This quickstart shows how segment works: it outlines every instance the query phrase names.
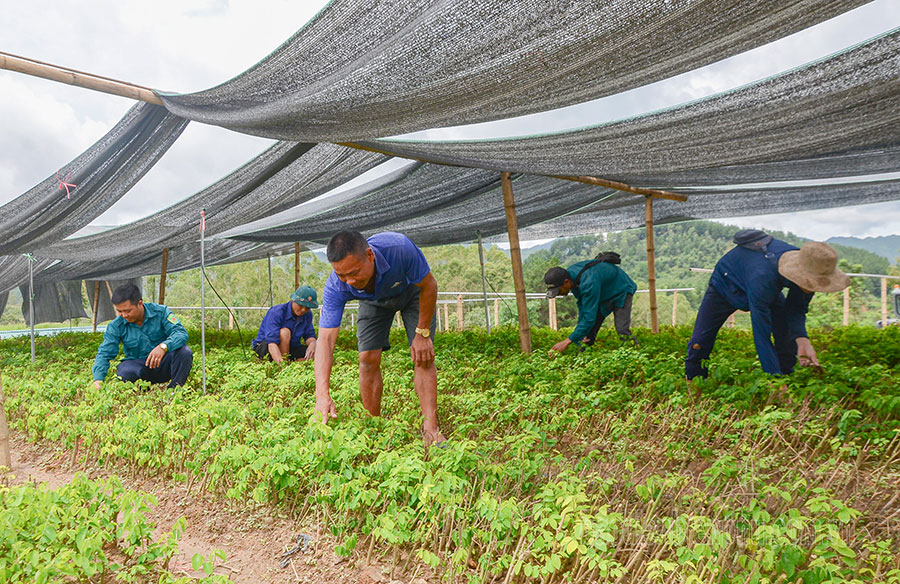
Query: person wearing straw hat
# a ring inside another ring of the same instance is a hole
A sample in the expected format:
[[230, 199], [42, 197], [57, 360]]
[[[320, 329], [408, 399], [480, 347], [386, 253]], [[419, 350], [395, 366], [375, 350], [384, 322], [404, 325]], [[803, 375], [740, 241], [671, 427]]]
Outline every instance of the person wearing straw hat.
[[[703, 362], [711, 355], [717, 333], [728, 317], [736, 310], [749, 311], [756, 350], [763, 370], [774, 375], [786, 375], [792, 373], [797, 362], [802, 366], [819, 366], [817, 355], [809, 340], [806, 329], [806, 314], [814, 292], [834, 292], [842, 290], [849, 285], [849, 277], [837, 268], [839, 254], [829, 245], [822, 242], [806, 242], [800, 249], [757, 230], [744, 230], [735, 235], [736, 247], [724, 255], [716, 265], [697, 315], [685, 362], [686, 378], [707, 377], [708, 371]], [[786, 297], [782, 291], [785, 287], [788, 291]]]
[[293, 360], [309, 360], [314, 358], [316, 347], [316, 336], [310, 310], [318, 307], [316, 290], [310, 286], [303, 285], [290, 295], [289, 302], [274, 306], [268, 310], [259, 327], [258, 336], [251, 342], [251, 347], [260, 359], [270, 359], [277, 363], [283, 363], [286, 358]]

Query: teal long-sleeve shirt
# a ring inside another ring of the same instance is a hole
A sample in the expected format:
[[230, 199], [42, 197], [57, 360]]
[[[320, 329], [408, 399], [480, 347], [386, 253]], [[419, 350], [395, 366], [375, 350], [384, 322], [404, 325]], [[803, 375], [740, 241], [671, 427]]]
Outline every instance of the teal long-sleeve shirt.
[[[637, 289], [635, 282], [617, 265], [606, 262], [601, 262], [584, 271], [578, 287], [571, 289], [577, 300], [578, 322], [569, 339], [574, 342], [579, 343], [597, 322], [598, 316], [606, 317], [616, 308], [624, 306], [627, 294], [634, 294]], [[586, 260], [570, 266], [566, 269], [574, 283], [580, 271], [592, 260]]]
[[109, 323], [104, 334], [104, 341], [99, 345], [92, 371], [94, 380], [103, 380], [107, 375], [110, 361], [118, 355], [120, 344], [124, 347], [125, 359], [146, 359], [150, 352], [161, 343], [165, 342], [170, 351], [178, 349], [187, 344], [188, 332], [167, 306], [144, 301], [144, 319], [141, 325], [130, 323], [120, 316]]

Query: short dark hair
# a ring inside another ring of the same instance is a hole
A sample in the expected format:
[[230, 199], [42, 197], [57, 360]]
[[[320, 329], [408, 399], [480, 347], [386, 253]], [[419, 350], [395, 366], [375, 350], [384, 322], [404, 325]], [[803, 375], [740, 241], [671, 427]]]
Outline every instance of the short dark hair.
[[332, 263], [343, 260], [348, 255], [355, 255], [361, 257], [365, 256], [368, 245], [367, 241], [363, 235], [357, 231], [340, 231], [331, 237], [327, 245], [326, 254], [328, 261]]
[[116, 288], [113, 292], [111, 299], [112, 304], [116, 305], [128, 300], [135, 305], [142, 300], [142, 295], [140, 290], [135, 284], [125, 284]]
[[551, 267], [546, 273], [544, 279], [546, 286], [553, 287], [562, 286], [567, 279], [571, 279], [571, 277], [565, 269], [561, 267]]

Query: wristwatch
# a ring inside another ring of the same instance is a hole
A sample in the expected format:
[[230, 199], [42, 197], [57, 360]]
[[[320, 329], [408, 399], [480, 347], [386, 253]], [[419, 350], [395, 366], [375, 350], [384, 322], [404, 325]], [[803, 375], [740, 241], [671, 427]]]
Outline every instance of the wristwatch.
[[429, 328], [418, 328], [418, 326], [415, 330], [416, 333], [420, 335], [424, 338], [429, 338], [431, 332]]
[[160, 343], [159, 347], [162, 348], [164, 352], [167, 352], [168, 350], [168, 345], [164, 342], [162, 343]]

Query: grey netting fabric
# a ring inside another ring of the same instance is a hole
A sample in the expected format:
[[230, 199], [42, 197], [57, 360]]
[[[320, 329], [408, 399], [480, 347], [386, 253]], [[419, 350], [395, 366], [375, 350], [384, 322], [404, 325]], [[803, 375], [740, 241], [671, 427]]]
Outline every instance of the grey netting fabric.
[[229, 82], [199, 93], [181, 95], [158, 93], [169, 110], [180, 116], [250, 134], [288, 140], [329, 141], [372, 139], [416, 130], [493, 120], [553, 109], [621, 92], [678, 74], [770, 42], [864, 4], [866, 0], [784, 0], [677, 2], [670, 0], [622, 0], [604, 3], [567, 0], [520, 0], [514, 3], [484, 0], [333, 0], [318, 16], [263, 61]]
[[[83, 318], [87, 316], [83, 307], [80, 281], [61, 281], [56, 283], [35, 284], [33, 301], [35, 320], [34, 324], [49, 322], [54, 323], [59, 323], [72, 318]], [[29, 298], [29, 285], [19, 286], [23, 298], [22, 313], [28, 326], [32, 325]]]
[[387, 159], [384, 155], [328, 144], [314, 145], [282, 142], [275, 145], [228, 176], [176, 205], [129, 225], [88, 236], [61, 241], [36, 250], [36, 256], [58, 259], [92, 262], [125, 258], [136, 264], [159, 256], [164, 248], [174, 248], [197, 241], [201, 209], [206, 209], [208, 237], [314, 198], [361, 174]]
[[[339, 208], [363, 199], [369, 195], [403, 179], [421, 167], [422, 163], [410, 163], [372, 179], [361, 185], [345, 189], [327, 196], [321, 197], [287, 210], [218, 234], [217, 237], [237, 237], [243, 234], [252, 232], [265, 231], [265, 236], [273, 235], [271, 229], [280, 226], [285, 228], [297, 221], [318, 215], [323, 212]], [[293, 228], [293, 232], [299, 231]], [[267, 236], [260, 239], [268, 239]], [[297, 241], [296, 238], [289, 241]]]
[[[188, 122], [166, 112], [165, 108], [145, 103], [134, 106], [116, 126], [90, 148], [33, 188], [0, 208], [0, 254], [31, 252], [38, 247], [56, 242], [84, 227], [122, 197], [161, 157], [182, 132]], [[77, 186], [69, 188], [69, 195], [62, 182]]]
[[[96, 290], [97, 302], [98, 323], [109, 321], [117, 317], [117, 314], [111, 300], [110, 289], [114, 292], [117, 287], [127, 284], [135, 284], [143, 292], [143, 283], [142, 278], [138, 278], [100, 281], [101, 280], [84, 280], [84, 289], [88, 304], [88, 311], [93, 319], [93, 310]], [[155, 299], [149, 298], [144, 298], [145, 301], [155, 302]]]
[[[873, 203], [900, 199], [900, 179], [804, 187], [791, 187], [775, 189], [752, 189], [729, 191], [712, 190], [691, 192], [686, 203], [658, 199], [653, 202], [654, 221], [659, 224], [687, 220], [784, 213], [815, 209], [834, 208], [848, 205], [848, 200], [858, 200]], [[535, 224], [520, 231], [521, 239], [533, 239], [621, 230], [644, 225], [644, 196], [621, 193], [609, 199], [584, 208], [580, 212]]]
[[783, 178], [808, 178], [789, 171], [790, 161], [862, 151], [896, 150], [900, 141], [900, 30], [891, 33], [805, 67], [736, 90], [652, 114], [580, 130], [518, 139], [444, 142], [386, 140], [363, 142], [364, 146], [407, 157], [471, 167], [538, 174], [590, 175], [642, 184], [649, 175], [657, 185], [704, 184], [689, 173], [730, 165], [780, 163]]
[[[0, 293], [9, 291], [21, 285], [27, 285], [29, 277], [29, 258], [21, 254], [14, 255], [0, 256]], [[53, 260], [41, 259], [43, 260], [33, 259], [33, 272], [36, 278], [41, 271], [55, 262]]]
[[254, 241], [276, 241], [287, 242], [300, 240], [317, 241], [326, 241], [335, 233], [343, 229], [366, 231], [415, 217], [433, 213], [450, 204], [466, 201], [488, 190], [495, 190], [499, 187], [500, 177], [498, 173], [477, 169], [466, 169], [429, 164], [417, 168], [406, 176], [379, 189], [368, 191], [361, 191], [359, 196], [340, 201], [329, 208], [309, 217], [280, 226], [234, 237]]

